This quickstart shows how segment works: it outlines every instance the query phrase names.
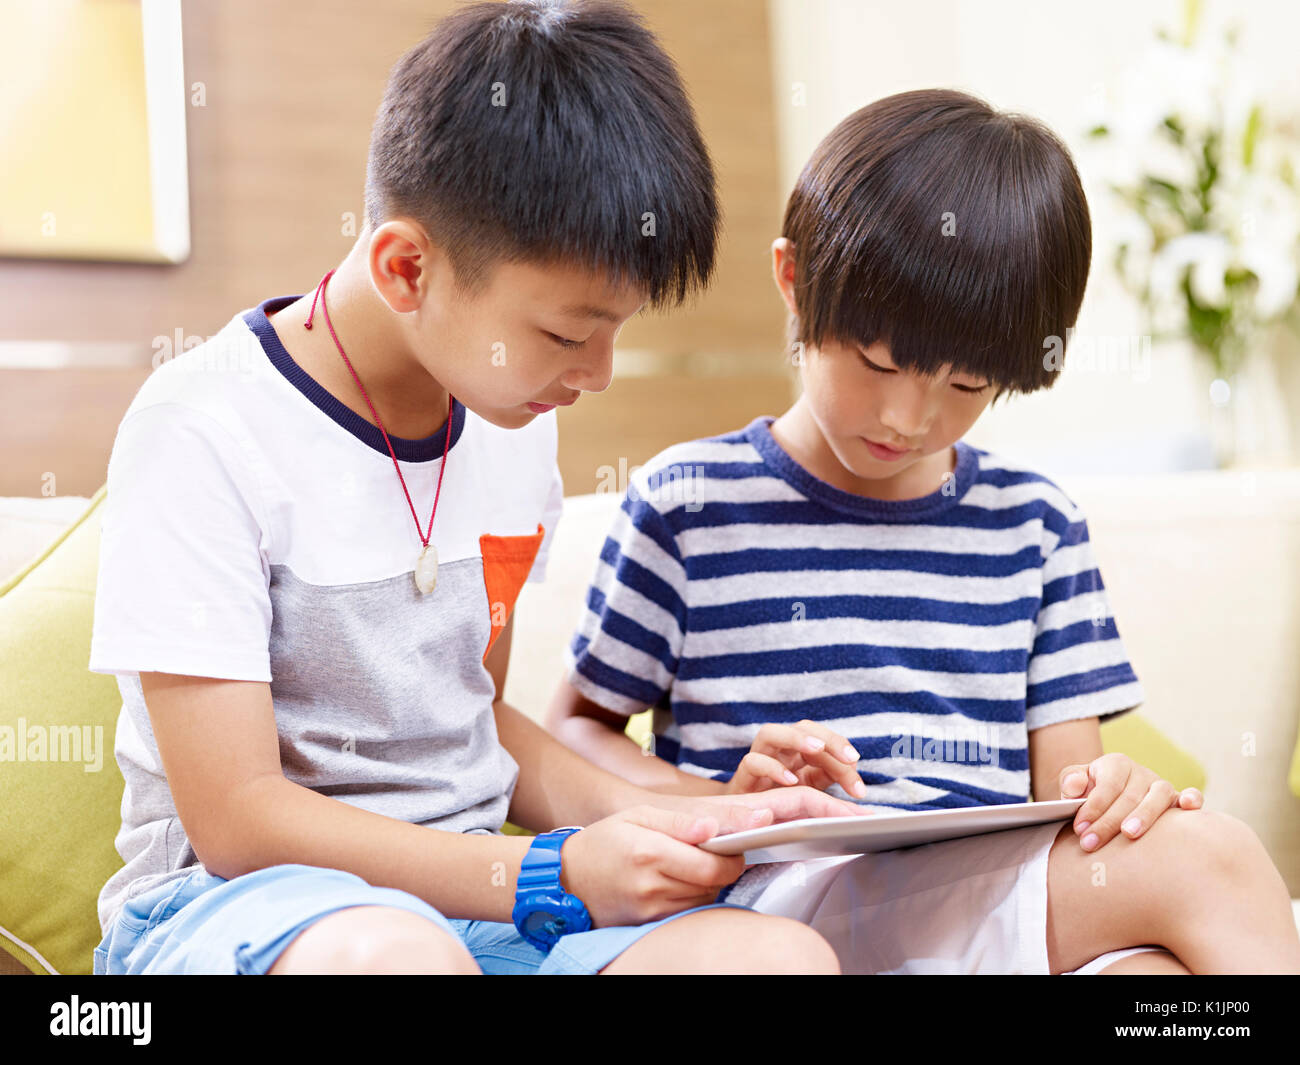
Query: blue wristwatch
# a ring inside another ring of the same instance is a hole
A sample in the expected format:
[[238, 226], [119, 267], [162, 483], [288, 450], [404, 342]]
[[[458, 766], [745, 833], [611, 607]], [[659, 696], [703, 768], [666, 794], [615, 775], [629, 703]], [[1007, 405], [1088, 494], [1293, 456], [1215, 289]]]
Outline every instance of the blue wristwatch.
[[561, 885], [561, 849], [567, 837], [580, 830], [580, 826], [562, 828], [539, 835], [535, 838], [523, 860], [517, 883], [516, 902], [512, 914], [513, 922], [523, 938], [543, 952], [549, 952], [562, 935], [591, 929], [590, 915], [580, 899], [566, 892]]

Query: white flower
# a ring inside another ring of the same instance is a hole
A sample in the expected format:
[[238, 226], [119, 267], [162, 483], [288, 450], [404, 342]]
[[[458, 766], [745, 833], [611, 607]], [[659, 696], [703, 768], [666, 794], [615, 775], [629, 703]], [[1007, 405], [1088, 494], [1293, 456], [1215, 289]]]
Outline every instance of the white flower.
[[[1278, 126], [1268, 113], [1256, 110], [1258, 95], [1238, 54], [1225, 37], [1204, 36], [1192, 48], [1167, 40], [1154, 41], [1108, 95], [1109, 86], [1098, 84], [1086, 102], [1087, 127], [1105, 126], [1110, 136], [1087, 140], [1080, 170], [1125, 191], [1127, 200], [1151, 179], [1177, 188], [1181, 204], [1193, 202], [1200, 146], [1213, 136], [1218, 142], [1218, 164], [1204, 219], [1181, 217], [1181, 212], [1157, 190], [1141, 213], [1108, 197], [1107, 206], [1117, 208], [1114, 218], [1097, 211], [1099, 228], [1113, 248], [1125, 247], [1123, 274], [1129, 284], [1145, 288], [1155, 329], [1186, 330], [1188, 309], [1182, 287], [1185, 275], [1193, 298], [1202, 306], [1225, 309], [1229, 306], [1228, 271], [1250, 270], [1258, 280], [1252, 303], [1237, 307], [1244, 316], [1241, 327], [1278, 317], [1295, 303], [1300, 282], [1300, 192], [1280, 176], [1300, 173], [1300, 145], [1292, 132]], [[1165, 123], [1170, 122], [1185, 134], [1185, 144], [1178, 145]], [[1245, 157], [1248, 133], [1252, 135], [1252, 158]], [[1169, 240], [1155, 251], [1156, 232]], [[1188, 224], [1205, 227], [1189, 233]]]
[[1296, 299], [1300, 280], [1294, 248], [1286, 248], [1268, 241], [1258, 240], [1247, 243], [1241, 250], [1240, 260], [1242, 265], [1254, 272], [1260, 281], [1254, 300], [1254, 313], [1262, 320], [1267, 321], [1284, 313]]
[[1216, 83], [1219, 79], [1222, 60], [1214, 49], [1203, 46], [1189, 49], [1172, 42], [1160, 40], [1153, 43], [1121, 77], [1116, 109], [1108, 126], [1124, 145], [1141, 146], [1171, 117], [1177, 116], [1185, 127], [1194, 130], [1203, 130], [1216, 121]]
[[1224, 282], [1231, 249], [1228, 240], [1221, 234], [1200, 232], [1185, 234], [1169, 241], [1156, 253], [1151, 266], [1151, 282], [1153, 291], [1169, 297], [1177, 293], [1185, 268], [1191, 267], [1190, 286], [1198, 302], [1204, 305], [1221, 308], [1227, 306], [1227, 295]]
[[1253, 310], [1260, 319], [1271, 319], [1286, 311], [1295, 299], [1300, 267], [1300, 208], [1295, 190], [1269, 174], [1242, 171], [1223, 187], [1217, 208], [1221, 227], [1236, 244], [1235, 264], [1253, 271], [1259, 282]]

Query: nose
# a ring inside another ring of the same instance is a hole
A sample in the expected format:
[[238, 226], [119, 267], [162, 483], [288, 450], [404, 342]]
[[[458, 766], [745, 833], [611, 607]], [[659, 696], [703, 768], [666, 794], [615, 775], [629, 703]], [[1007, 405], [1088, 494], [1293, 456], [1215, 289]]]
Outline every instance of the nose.
[[612, 340], [608, 343], [592, 347], [588, 350], [584, 350], [584, 356], [579, 364], [569, 369], [561, 378], [561, 383], [571, 389], [589, 392], [602, 392], [608, 388], [612, 380], [613, 346]]
[[926, 382], [908, 379], [911, 375], [899, 375], [899, 379], [891, 383], [892, 387], [886, 389], [879, 417], [881, 425], [898, 438], [901, 446], [913, 445], [928, 432], [936, 405], [932, 397], [932, 391]]

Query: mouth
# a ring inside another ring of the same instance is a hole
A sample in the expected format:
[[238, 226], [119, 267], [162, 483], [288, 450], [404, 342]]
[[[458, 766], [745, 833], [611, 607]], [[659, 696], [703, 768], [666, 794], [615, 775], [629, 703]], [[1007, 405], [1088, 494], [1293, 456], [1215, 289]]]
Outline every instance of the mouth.
[[578, 396], [574, 396], [573, 398], [561, 403], [546, 403], [530, 402], [525, 405], [535, 413], [545, 413], [556, 408], [558, 406], [572, 406], [577, 400]]
[[900, 449], [878, 444], [866, 438], [862, 437], [870, 452], [876, 457], [885, 461], [893, 461], [899, 459], [916, 449]]

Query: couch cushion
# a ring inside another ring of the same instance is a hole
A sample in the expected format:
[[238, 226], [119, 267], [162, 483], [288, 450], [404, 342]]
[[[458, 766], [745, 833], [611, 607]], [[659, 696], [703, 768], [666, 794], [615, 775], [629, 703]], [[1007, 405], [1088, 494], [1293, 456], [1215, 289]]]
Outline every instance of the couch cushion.
[[115, 678], [88, 672], [102, 500], [106, 490], [102, 486], [72, 525], [32, 563], [0, 586], [0, 787], [0, 946], [32, 972], [90, 974], [93, 950], [101, 939], [95, 903], [101, 886], [123, 864], [114, 847], [124, 784], [112, 751], [120, 699]]
[[70, 525], [84, 513], [89, 503], [88, 498], [80, 496], [55, 496], [51, 497], [0, 497], [0, 595], [16, 574], [26, 571]]
[[[0, 777], [0, 856], [0, 947], [33, 973], [90, 973], [93, 949], [101, 940], [95, 905], [101, 885], [122, 865], [113, 843], [119, 824], [123, 783], [112, 752], [120, 698], [114, 678], [87, 671], [97, 568], [101, 510], [105, 489], [99, 489], [73, 524], [31, 563], [0, 586], [0, 745], [7, 741], [14, 750]], [[565, 500], [569, 529], [561, 522], [556, 545], [568, 542], [569, 557], [554, 551], [550, 576], [568, 578], [525, 589], [554, 610], [540, 611], [537, 619], [560, 646], [524, 647], [546, 663], [532, 673], [559, 677], [562, 642], [572, 633], [562, 622], [577, 611], [608, 517], [608, 499], [589, 509], [588, 523], [576, 518], [585, 500]], [[1104, 749], [1124, 751], [1182, 787], [1204, 787], [1204, 774], [1198, 763], [1134, 713], [1110, 721], [1101, 729]], [[50, 760], [49, 738], [70, 742], [73, 728], [88, 736], [99, 766], [89, 767], [83, 750], [81, 760]], [[649, 714], [634, 716], [629, 732], [642, 742], [649, 725]], [[44, 759], [16, 761], [20, 734], [24, 754], [44, 754]], [[527, 680], [528, 671], [511, 669], [511, 681]]]

